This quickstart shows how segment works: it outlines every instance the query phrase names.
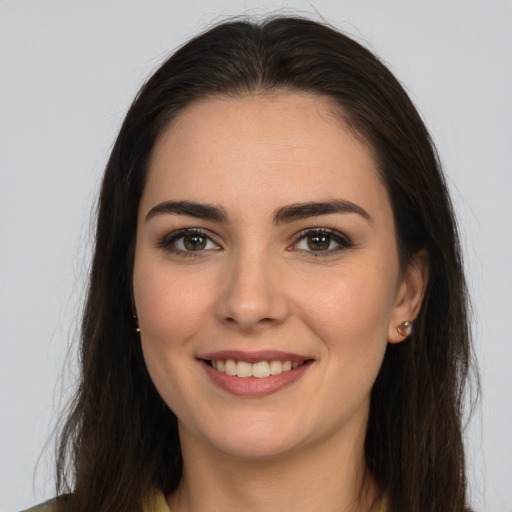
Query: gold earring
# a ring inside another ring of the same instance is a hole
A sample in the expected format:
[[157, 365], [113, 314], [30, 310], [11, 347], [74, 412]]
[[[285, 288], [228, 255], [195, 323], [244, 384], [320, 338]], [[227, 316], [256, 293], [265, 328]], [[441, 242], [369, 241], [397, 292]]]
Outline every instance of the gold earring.
[[397, 330], [399, 334], [406, 337], [411, 335], [412, 333], [412, 325], [413, 325], [412, 321], [406, 321], [402, 322], [397, 328]]

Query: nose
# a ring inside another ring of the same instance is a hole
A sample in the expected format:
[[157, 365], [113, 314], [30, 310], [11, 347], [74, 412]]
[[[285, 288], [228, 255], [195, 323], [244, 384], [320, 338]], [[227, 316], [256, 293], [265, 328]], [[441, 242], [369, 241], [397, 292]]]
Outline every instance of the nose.
[[241, 251], [227, 265], [222, 277], [222, 282], [216, 308], [219, 321], [235, 329], [245, 332], [257, 331], [265, 327], [277, 326], [283, 323], [289, 315], [289, 304], [283, 290], [284, 279], [280, 279], [280, 272], [277, 264], [270, 255], [262, 251], [255, 252]]

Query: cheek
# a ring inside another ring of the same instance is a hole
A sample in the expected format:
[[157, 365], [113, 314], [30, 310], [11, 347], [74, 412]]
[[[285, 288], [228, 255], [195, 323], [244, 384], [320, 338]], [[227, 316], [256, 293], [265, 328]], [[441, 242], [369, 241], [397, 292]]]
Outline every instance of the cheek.
[[152, 380], [161, 396], [170, 408], [176, 412], [183, 408], [182, 397], [186, 394], [185, 383], [190, 384], [190, 364], [195, 364], [194, 353], [194, 344], [189, 341], [193, 340], [204, 321], [210, 301], [207, 284], [199, 282], [185, 272], [170, 271], [169, 266], [145, 261], [141, 257], [136, 263], [134, 271], [134, 293], [141, 334], [141, 344], [146, 365]]
[[382, 276], [376, 276], [374, 272], [357, 271], [337, 278], [330, 278], [321, 292], [318, 282], [313, 293], [309, 293], [309, 306], [311, 313], [311, 318], [316, 318], [316, 323], [334, 335], [338, 330], [359, 337], [364, 337], [368, 334], [379, 330], [383, 333], [387, 333], [387, 326], [394, 303], [394, 280]]
[[134, 271], [134, 294], [139, 322], [142, 350], [148, 371], [155, 386], [164, 401], [175, 413], [183, 415], [186, 408], [185, 396], [192, 385], [189, 365], [195, 364], [193, 354], [194, 344], [190, 342], [201, 327], [209, 301], [207, 292], [196, 287], [201, 285], [183, 273], [171, 272], [167, 269], [145, 264], [140, 260]]
[[322, 339], [330, 358], [334, 357], [338, 365], [343, 366], [343, 371], [360, 373], [368, 365], [374, 367], [378, 371], [387, 345], [388, 327], [394, 304], [395, 280], [394, 272], [390, 272], [388, 266], [384, 272], [381, 265], [367, 266], [352, 269], [325, 280], [322, 287], [317, 280], [315, 287], [311, 286], [307, 301], [301, 308], [305, 316], [305, 321], [318, 337]]
[[185, 272], [155, 271], [151, 266], [143, 264], [139, 265], [142, 270], [134, 272], [134, 292], [140, 329], [146, 338], [150, 338], [152, 343], [165, 345], [180, 345], [193, 335], [209, 306], [210, 299], [204, 282], [199, 282]]

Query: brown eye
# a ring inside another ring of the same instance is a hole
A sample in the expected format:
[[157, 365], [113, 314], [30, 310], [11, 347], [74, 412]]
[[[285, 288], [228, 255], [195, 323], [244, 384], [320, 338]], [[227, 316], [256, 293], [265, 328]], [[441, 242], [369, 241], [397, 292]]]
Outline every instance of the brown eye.
[[345, 235], [337, 231], [324, 228], [313, 228], [301, 232], [297, 241], [290, 249], [297, 250], [316, 256], [327, 256], [352, 247], [354, 246], [353, 242]]
[[199, 251], [205, 249], [207, 244], [208, 239], [206, 237], [198, 235], [185, 235], [183, 238], [183, 244], [186, 250], [191, 251]]
[[186, 229], [171, 233], [165, 236], [159, 241], [158, 246], [159, 247], [171, 253], [182, 255], [200, 255], [204, 252], [216, 251], [221, 249], [221, 247], [213, 241], [210, 235], [196, 228], [192, 229]]
[[309, 249], [313, 251], [323, 251], [328, 250], [331, 244], [331, 237], [328, 235], [311, 235], [307, 237], [307, 244]]

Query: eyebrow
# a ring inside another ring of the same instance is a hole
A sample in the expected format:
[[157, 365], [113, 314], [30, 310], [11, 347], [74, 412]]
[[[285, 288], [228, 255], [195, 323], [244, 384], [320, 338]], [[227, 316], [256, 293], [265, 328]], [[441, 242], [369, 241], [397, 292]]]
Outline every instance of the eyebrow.
[[187, 201], [166, 201], [156, 205], [150, 210], [146, 216], [146, 221], [147, 221], [154, 217], [165, 214], [187, 215], [188, 216], [220, 222], [227, 222], [228, 218], [227, 212], [222, 208], [217, 206]]
[[274, 224], [280, 224], [287, 223], [304, 218], [312, 217], [337, 213], [354, 213], [359, 215], [372, 224], [373, 220], [369, 213], [361, 207], [349, 201], [336, 199], [320, 202], [313, 202], [292, 204], [278, 209], [274, 216]]
[[[369, 213], [361, 207], [349, 201], [339, 199], [327, 200], [329, 201], [316, 202], [298, 203], [285, 206], [278, 209], [273, 216], [273, 223], [277, 225], [289, 223], [300, 219], [338, 213], [354, 213], [359, 215], [372, 224], [373, 220]], [[219, 222], [228, 222], [228, 215], [225, 209], [219, 206], [214, 205], [183, 200], [184, 201], [174, 201], [170, 200], [158, 204], [151, 209], [146, 216], [146, 222], [154, 217], [166, 214], [183, 215]]]

